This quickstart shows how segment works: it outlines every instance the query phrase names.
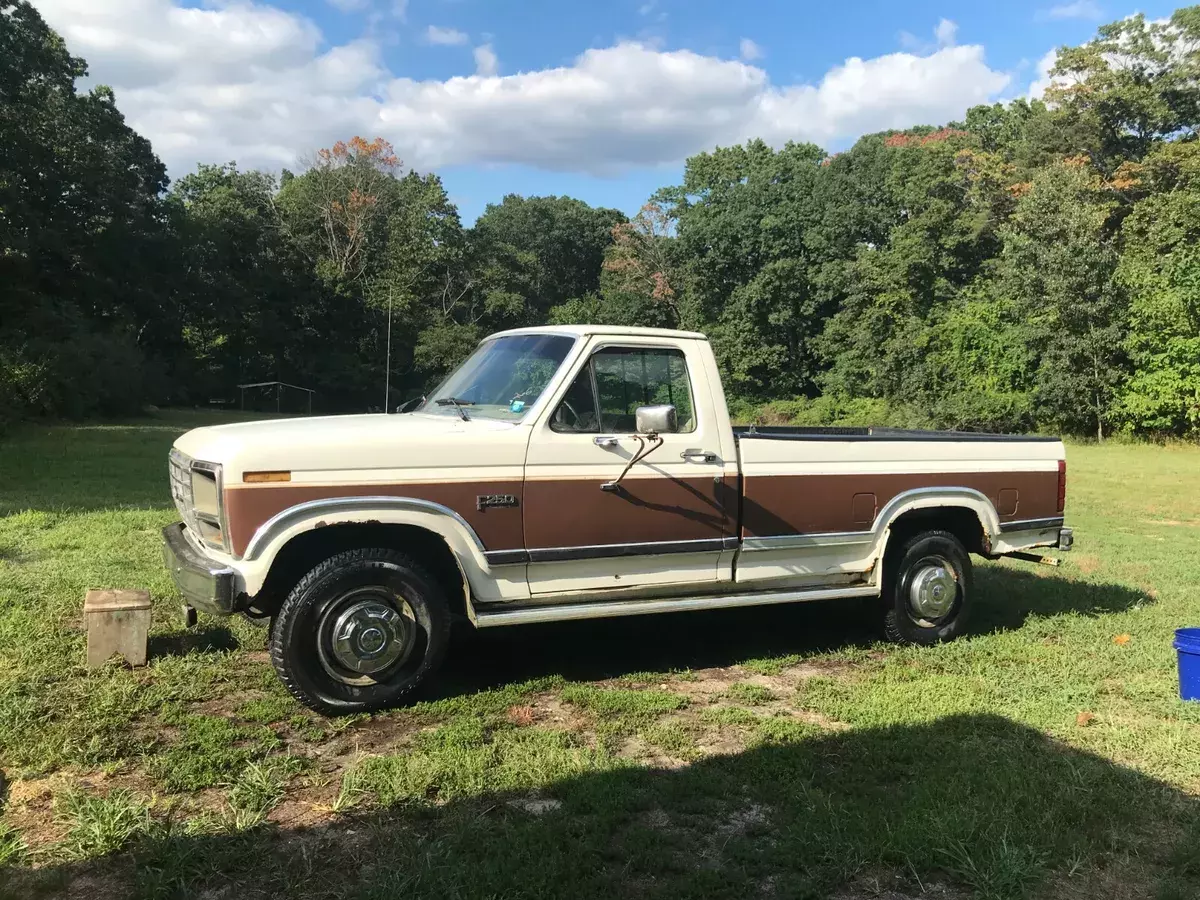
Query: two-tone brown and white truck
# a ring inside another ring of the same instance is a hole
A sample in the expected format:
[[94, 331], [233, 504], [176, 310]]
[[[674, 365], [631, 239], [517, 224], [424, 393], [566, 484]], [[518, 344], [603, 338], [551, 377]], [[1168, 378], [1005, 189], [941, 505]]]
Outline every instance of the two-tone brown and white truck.
[[713, 352], [701, 333], [578, 325], [524, 329], [492, 335], [417, 408], [409, 413], [262, 421], [197, 429], [178, 438], [170, 458], [171, 489], [183, 521], [164, 530], [164, 557], [187, 603], [211, 613], [272, 617], [268, 647], [280, 677], [298, 699], [319, 711], [336, 714], [399, 703], [433, 672], [446, 651], [452, 619], [462, 617], [478, 627], [854, 597], [878, 598], [886, 633], [892, 640], [927, 644], [960, 634], [971, 604], [971, 553], [992, 557], [1047, 546], [1070, 549], [1072, 531], [1064, 526], [1065, 460], [1063, 443], [1052, 438], [874, 429], [735, 428], [731, 425]]

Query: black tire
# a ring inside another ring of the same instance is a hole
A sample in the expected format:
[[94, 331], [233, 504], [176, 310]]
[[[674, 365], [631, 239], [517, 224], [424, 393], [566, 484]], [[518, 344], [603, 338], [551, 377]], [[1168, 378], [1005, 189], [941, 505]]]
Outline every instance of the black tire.
[[[325, 715], [341, 715], [393, 706], [408, 700], [440, 665], [449, 643], [451, 617], [444, 593], [433, 578], [407, 555], [394, 550], [375, 548], [343, 552], [320, 563], [293, 588], [272, 619], [268, 647], [277, 674], [293, 696], [303, 704]], [[339, 660], [353, 657], [359, 666], [387, 666], [365, 674], [351, 670]], [[373, 645], [382, 640], [379, 659], [363, 659], [373, 647], [364, 650], [364, 641]], [[360, 635], [356, 642], [347, 638], [335, 642], [334, 625], [343, 624], [341, 635]]]
[[[886, 638], [895, 643], [929, 645], [953, 639], [965, 629], [970, 610], [973, 572], [969, 554], [957, 537], [946, 531], [926, 531], [906, 539], [894, 551], [889, 550], [885, 562], [883, 599], [886, 605], [884, 625]], [[929, 605], [946, 607], [941, 615], [928, 614]], [[918, 608], [922, 602], [926, 603], [926, 615]], [[952, 599], [946, 593], [951, 587], [955, 591]], [[939, 586], [942, 591], [934, 598], [933, 593]], [[938, 568], [948, 574], [941, 578]], [[924, 601], [919, 601], [916, 596], [924, 596]]]

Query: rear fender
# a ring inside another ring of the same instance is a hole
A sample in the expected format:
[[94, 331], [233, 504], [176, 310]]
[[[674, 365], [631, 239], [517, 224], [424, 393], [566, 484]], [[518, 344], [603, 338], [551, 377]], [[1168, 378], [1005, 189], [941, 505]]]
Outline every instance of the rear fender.
[[966, 509], [974, 514], [982, 529], [985, 544], [990, 547], [1000, 535], [999, 517], [991, 501], [982, 493], [974, 489], [955, 487], [916, 488], [898, 495], [886, 504], [877, 516], [872, 530], [874, 558], [876, 562], [884, 558], [895, 523], [905, 515], [919, 510], [954, 509]]

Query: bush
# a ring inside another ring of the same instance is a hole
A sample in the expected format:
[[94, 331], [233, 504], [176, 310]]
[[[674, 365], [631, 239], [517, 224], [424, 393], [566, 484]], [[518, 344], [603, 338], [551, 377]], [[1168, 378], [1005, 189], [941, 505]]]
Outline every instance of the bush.
[[835, 426], [854, 427], [871, 426], [918, 427], [924, 423], [910, 409], [892, 406], [886, 400], [869, 398], [850, 398], [826, 395], [811, 400], [803, 397], [786, 400], [777, 400], [758, 405], [744, 401], [735, 401], [730, 404], [732, 417], [737, 423], [764, 425], [790, 425], [800, 427], [822, 427]]
[[44, 339], [0, 346], [0, 425], [27, 416], [82, 418], [90, 416], [117, 416], [137, 413], [143, 403], [146, 380], [144, 359], [141, 352], [133, 342], [121, 336], [76, 330], [60, 341]]

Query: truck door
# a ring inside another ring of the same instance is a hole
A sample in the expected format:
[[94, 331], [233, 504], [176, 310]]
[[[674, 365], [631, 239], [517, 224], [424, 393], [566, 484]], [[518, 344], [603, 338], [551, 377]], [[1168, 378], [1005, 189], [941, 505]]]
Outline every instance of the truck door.
[[[526, 459], [523, 517], [530, 589], [532, 594], [643, 592], [676, 584], [708, 585], [729, 578], [729, 563], [722, 564], [722, 551], [736, 544], [736, 478], [726, 478], [720, 438], [706, 393], [707, 382], [696, 342], [656, 343], [652, 337], [597, 337], [533, 430]], [[616, 480], [641, 445], [634, 436], [636, 408], [664, 404], [677, 407], [678, 430], [660, 435], [662, 444], [627, 472], [616, 491], [601, 487]]]

